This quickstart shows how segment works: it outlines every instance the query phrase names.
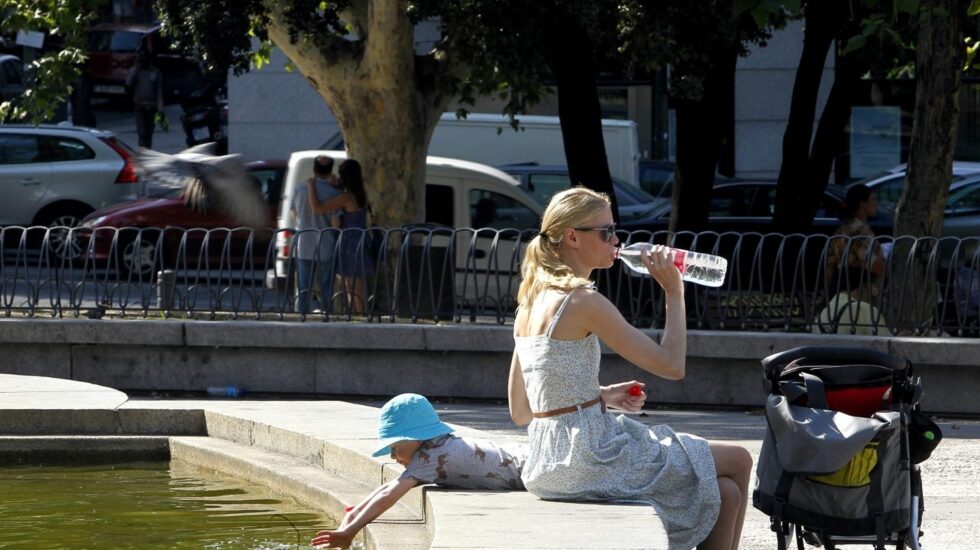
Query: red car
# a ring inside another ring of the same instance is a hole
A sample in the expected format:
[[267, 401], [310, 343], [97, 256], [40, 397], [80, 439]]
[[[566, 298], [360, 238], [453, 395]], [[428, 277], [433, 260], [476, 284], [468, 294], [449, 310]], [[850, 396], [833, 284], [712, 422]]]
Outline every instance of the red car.
[[87, 64], [87, 72], [91, 83], [93, 95], [103, 97], [128, 98], [130, 92], [125, 86], [126, 76], [135, 63], [138, 50], [145, 49], [152, 53], [154, 65], [163, 72], [165, 100], [169, 102], [185, 97], [193, 91], [204, 86], [204, 78], [198, 65], [194, 59], [172, 50], [168, 39], [161, 35], [160, 26], [134, 23], [102, 23], [91, 27], [88, 34], [89, 44], [89, 58]]
[[264, 270], [274, 234], [287, 161], [254, 161], [248, 164], [249, 173], [260, 187], [268, 207], [268, 230], [233, 229], [240, 225], [219, 211], [211, 210], [204, 213], [188, 208], [179, 196], [180, 191], [172, 191], [163, 196], [143, 198], [102, 208], [84, 218], [77, 233], [80, 246], [87, 247], [89, 260], [116, 269], [120, 275], [130, 274], [147, 280], [157, 270], [163, 267], [183, 269], [215, 269], [229, 267]]

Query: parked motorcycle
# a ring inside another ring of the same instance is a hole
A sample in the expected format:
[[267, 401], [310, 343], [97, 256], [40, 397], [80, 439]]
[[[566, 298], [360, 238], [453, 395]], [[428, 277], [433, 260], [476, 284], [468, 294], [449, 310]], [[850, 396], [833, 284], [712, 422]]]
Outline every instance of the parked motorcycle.
[[191, 146], [214, 141], [217, 145], [217, 154], [227, 154], [226, 115], [227, 109], [224, 101], [219, 101], [213, 87], [209, 85], [192, 92], [180, 101], [183, 112], [181, 119], [182, 125], [185, 132], [187, 145]]

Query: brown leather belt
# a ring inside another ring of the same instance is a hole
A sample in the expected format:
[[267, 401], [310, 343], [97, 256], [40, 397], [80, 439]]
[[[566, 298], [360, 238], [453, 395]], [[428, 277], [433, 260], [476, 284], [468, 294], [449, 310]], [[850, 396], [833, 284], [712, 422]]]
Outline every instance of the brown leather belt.
[[547, 418], [583, 410], [597, 404], [602, 404], [602, 412], [606, 411], [605, 404], [600, 396], [592, 400], [586, 401], [573, 406], [564, 407], [543, 412], [532, 412], [532, 418]]

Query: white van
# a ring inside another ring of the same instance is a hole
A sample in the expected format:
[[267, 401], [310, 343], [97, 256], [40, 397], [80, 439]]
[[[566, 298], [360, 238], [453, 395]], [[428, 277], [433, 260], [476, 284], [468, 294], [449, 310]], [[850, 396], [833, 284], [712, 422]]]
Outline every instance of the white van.
[[[429, 155], [467, 160], [493, 166], [524, 163], [535, 163], [539, 165], [567, 165], [560, 125], [559, 117], [523, 115], [518, 116], [520, 130], [513, 130], [507, 115], [472, 113], [465, 119], [458, 119], [454, 113], [444, 113], [434, 131], [428, 151]], [[639, 164], [640, 154], [636, 122], [626, 120], [602, 119], [602, 127], [605, 149], [611, 175], [639, 187]], [[344, 142], [339, 133], [322, 145], [326, 149], [344, 149]]]
[[[543, 209], [532, 197], [522, 190], [518, 181], [500, 170], [473, 162], [431, 156], [427, 158], [425, 204], [425, 223], [427, 227], [458, 228], [485, 227], [500, 229], [511, 228], [521, 230], [538, 229]], [[289, 159], [279, 211], [276, 250], [276, 277], [281, 279], [289, 272], [287, 268], [291, 235], [286, 229], [295, 227], [291, 206], [294, 194], [313, 173], [313, 162], [316, 156], [327, 155], [336, 160], [334, 171], [347, 156], [345, 151], [303, 151], [293, 153]], [[513, 253], [513, 243], [504, 239], [495, 239], [496, 233], [478, 233], [475, 242], [470, 243], [473, 233], [463, 232], [457, 235], [456, 252], [457, 289], [473, 286], [472, 275], [486, 276], [499, 268], [491, 263], [493, 258], [509, 258]], [[433, 238], [431, 247], [447, 247], [449, 243], [448, 235]], [[267, 283], [282, 288], [283, 280], [275, 280], [270, 272]], [[471, 275], [461, 287], [465, 274]]]

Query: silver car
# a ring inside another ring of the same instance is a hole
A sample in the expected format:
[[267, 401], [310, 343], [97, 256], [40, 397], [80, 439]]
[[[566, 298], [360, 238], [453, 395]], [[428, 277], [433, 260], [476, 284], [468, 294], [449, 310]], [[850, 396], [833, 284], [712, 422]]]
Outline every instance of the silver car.
[[[5, 125], [0, 125], [0, 208], [0, 226], [23, 226], [74, 227], [90, 212], [108, 205], [136, 198], [138, 182], [134, 151], [111, 133], [87, 128], [49, 125]], [[52, 248], [64, 247], [64, 231], [50, 237]], [[81, 250], [60, 250], [59, 255], [77, 256]]]
[[[906, 164], [901, 164], [881, 173], [879, 173], [850, 185], [862, 184], [866, 185], [875, 191], [879, 204], [894, 210], [904, 189], [906, 173]], [[954, 185], [966, 177], [980, 172], [980, 162], [954, 161], [952, 166], [953, 176], [950, 184]]]

